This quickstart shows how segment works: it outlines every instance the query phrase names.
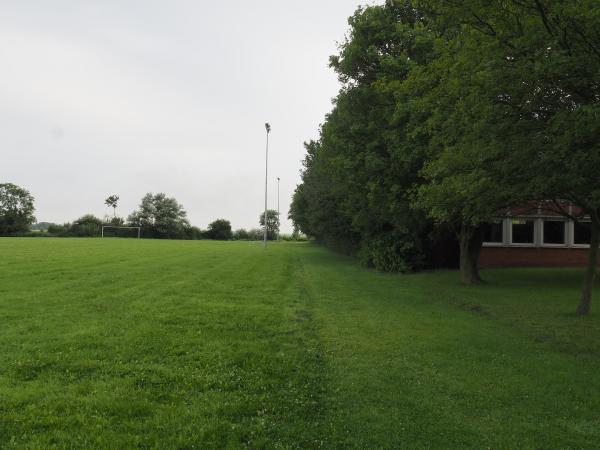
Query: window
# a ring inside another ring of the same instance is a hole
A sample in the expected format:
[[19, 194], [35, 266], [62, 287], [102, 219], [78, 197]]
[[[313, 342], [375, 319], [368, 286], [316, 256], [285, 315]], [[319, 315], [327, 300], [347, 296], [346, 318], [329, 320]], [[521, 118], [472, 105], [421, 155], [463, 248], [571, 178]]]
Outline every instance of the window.
[[494, 220], [493, 222], [487, 223], [483, 225], [483, 242], [490, 243], [503, 243], [503, 225], [502, 220]]
[[574, 222], [574, 245], [589, 245], [591, 240], [591, 222]]
[[556, 220], [549, 220], [543, 222], [543, 243], [546, 244], [564, 245], [566, 243], [565, 222]]
[[512, 221], [512, 243], [519, 244], [534, 244], [534, 220], [522, 220], [516, 219]]

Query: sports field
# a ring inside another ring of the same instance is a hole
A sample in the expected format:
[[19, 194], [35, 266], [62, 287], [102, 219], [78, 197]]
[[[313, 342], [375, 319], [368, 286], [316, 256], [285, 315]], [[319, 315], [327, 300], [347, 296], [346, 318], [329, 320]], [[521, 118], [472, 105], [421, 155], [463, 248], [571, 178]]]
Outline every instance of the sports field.
[[[258, 243], [236, 242], [16, 238], [0, 238], [0, 448], [297, 448], [597, 448], [600, 441], [600, 313], [583, 319], [574, 315], [581, 274], [579, 270], [504, 270], [483, 272], [488, 283], [478, 287], [460, 287], [455, 272], [439, 272], [405, 276], [380, 274], [360, 267], [352, 260], [307, 243], [275, 243], [266, 252]], [[600, 289], [597, 293], [596, 311], [600, 311]]]

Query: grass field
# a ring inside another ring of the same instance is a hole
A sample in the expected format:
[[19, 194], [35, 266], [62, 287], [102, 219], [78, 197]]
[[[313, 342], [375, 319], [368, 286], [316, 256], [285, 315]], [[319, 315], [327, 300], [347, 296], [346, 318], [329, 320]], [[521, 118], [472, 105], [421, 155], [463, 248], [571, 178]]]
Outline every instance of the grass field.
[[459, 286], [456, 272], [437, 272], [406, 276], [381, 274], [361, 268], [351, 260], [310, 244], [275, 244], [266, 253], [258, 244], [237, 242], [0, 238], [0, 448], [425, 448], [598, 448], [600, 437], [600, 313], [583, 319], [574, 315], [581, 273], [577, 270], [501, 270], [484, 272], [487, 284], [473, 288]]

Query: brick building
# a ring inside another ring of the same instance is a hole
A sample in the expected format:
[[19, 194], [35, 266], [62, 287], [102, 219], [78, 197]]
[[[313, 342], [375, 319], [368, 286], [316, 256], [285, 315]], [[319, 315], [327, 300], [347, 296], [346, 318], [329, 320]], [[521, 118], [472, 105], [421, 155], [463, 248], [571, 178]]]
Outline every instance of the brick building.
[[[567, 204], [552, 205], [548, 204], [536, 204], [507, 210], [485, 227], [484, 242], [480, 257], [480, 266], [484, 268], [505, 267], [549, 267], [584, 266], [587, 262], [591, 232], [589, 220], [573, 207]], [[577, 222], [558, 213], [559, 208], [578, 219]]]

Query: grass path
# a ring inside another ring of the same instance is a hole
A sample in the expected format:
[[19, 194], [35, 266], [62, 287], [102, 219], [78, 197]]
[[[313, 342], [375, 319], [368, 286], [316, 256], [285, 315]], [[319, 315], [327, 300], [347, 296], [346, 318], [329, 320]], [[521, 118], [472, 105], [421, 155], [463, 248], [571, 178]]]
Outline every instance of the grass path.
[[[366, 271], [335, 255], [325, 254], [319, 249], [307, 249], [304, 254], [320, 323], [320, 335], [327, 352], [326, 363], [333, 371], [330, 377], [335, 397], [328, 421], [332, 425], [330, 443], [341, 446], [402, 448], [595, 448], [600, 440], [600, 355], [580, 352], [583, 348], [597, 349], [600, 330], [598, 318], [579, 319], [560, 310], [571, 311], [577, 291], [573, 283], [579, 278], [576, 271], [553, 271], [564, 279], [560, 286], [539, 276], [539, 271], [499, 271], [486, 274], [491, 284], [473, 289], [456, 285], [456, 274], [451, 272], [398, 277]], [[559, 346], [535, 335], [544, 325], [562, 328], [563, 340]], [[583, 323], [591, 334], [571, 352], [565, 352], [569, 335], [579, 336], [581, 330], [568, 328]], [[456, 305], [481, 307], [482, 298], [491, 302], [485, 315]], [[521, 312], [519, 327], [515, 326], [506, 303]], [[525, 315], [545, 302], [547, 311], [538, 318]], [[502, 306], [494, 302], [506, 288], [512, 295]], [[563, 294], [559, 301], [546, 301], [556, 288]], [[525, 290], [522, 277], [534, 280]]]
[[486, 272], [489, 283], [472, 289], [459, 286], [452, 271], [403, 276], [379, 274], [359, 267], [350, 260], [309, 244], [276, 244], [266, 252], [258, 244], [244, 243], [70, 239], [0, 239], [0, 448], [595, 448], [600, 439], [600, 316], [581, 319], [572, 315], [580, 274], [574, 270], [519, 270]]

